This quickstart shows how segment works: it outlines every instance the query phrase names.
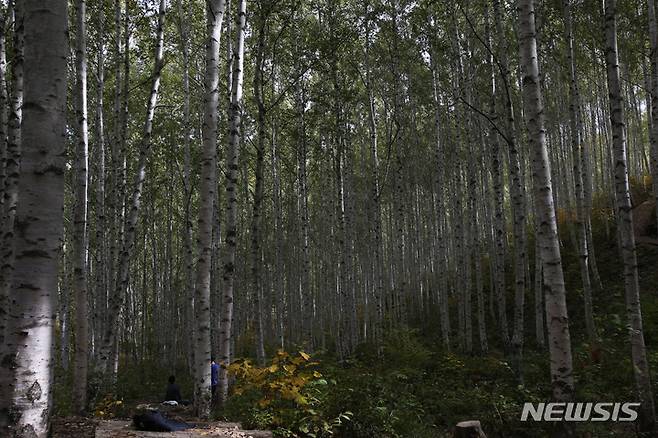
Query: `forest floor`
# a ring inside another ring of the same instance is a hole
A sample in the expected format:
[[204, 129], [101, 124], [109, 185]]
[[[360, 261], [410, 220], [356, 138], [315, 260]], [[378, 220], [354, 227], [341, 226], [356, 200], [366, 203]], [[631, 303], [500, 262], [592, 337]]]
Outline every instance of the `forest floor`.
[[239, 423], [212, 422], [200, 427], [183, 431], [173, 432], [148, 432], [135, 430], [131, 421], [125, 420], [105, 420], [98, 423], [95, 433], [95, 438], [143, 438], [160, 437], [183, 438], [199, 438], [204, 437], [227, 438], [271, 438], [273, 433], [265, 431], [256, 431], [242, 430]]
[[136, 430], [130, 420], [96, 420], [79, 417], [64, 417], [55, 419], [53, 426], [53, 438], [150, 438], [159, 437], [182, 438], [200, 438], [204, 437], [221, 438], [272, 438], [272, 433], [267, 431], [242, 430], [240, 423], [213, 422], [204, 424], [189, 430], [174, 432], [149, 432]]
[[97, 425], [98, 425], [99, 421], [93, 418], [79, 417], [54, 417], [52, 425], [52, 438], [68, 438], [72, 437], [81, 438], [94, 438]]

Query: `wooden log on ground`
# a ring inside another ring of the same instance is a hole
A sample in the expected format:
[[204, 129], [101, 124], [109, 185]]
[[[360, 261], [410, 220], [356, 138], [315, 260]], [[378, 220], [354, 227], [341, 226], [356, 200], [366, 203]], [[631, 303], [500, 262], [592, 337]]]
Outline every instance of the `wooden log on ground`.
[[472, 420], [468, 421], [459, 422], [455, 427], [454, 438], [487, 438], [484, 432], [482, 429], [480, 421], [476, 420]]

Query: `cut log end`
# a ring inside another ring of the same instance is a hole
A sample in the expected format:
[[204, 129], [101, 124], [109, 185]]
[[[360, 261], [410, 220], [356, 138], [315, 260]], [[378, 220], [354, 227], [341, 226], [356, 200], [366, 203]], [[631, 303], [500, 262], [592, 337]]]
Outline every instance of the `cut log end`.
[[456, 424], [454, 434], [454, 438], [485, 438], [487, 437], [482, 429], [480, 421], [476, 420], [472, 420], [468, 421], [463, 421]]

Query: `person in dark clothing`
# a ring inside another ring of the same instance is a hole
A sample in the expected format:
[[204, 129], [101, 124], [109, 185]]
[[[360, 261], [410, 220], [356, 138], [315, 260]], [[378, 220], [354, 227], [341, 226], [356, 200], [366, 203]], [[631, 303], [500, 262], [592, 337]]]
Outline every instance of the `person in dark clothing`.
[[214, 400], [215, 394], [218, 383], [219, 371], [219, 366], [215, 361], [213, 356], [211, 359], [211, 392]]
[[169, 378], [169, 383], [166, 389], [165, 401], [169, 401], [173, 400], [179, 403], [183, 402], [179, 386], [175, 382], [175, 376], [171, 375]]
[[134, 415], [133, 418], [134, 425], [137, 430], [160, 432], [171, 432], [184, 430], [196, 427], [193, 425], [171, 419], [167, 417], [158, 411], [150, 411], [145, 413]]

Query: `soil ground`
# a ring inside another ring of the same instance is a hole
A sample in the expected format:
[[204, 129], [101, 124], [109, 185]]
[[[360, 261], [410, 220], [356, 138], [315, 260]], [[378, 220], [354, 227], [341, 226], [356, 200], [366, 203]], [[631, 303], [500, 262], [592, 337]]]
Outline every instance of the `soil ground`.
[[214, 422], [199, 424], [197, 428], [176, 432], [151, 432], [139, 431], [134, 428], [131, 420], [97, 420], [80, 417], [66, 417], [53, 420], [53, 438], [155, 438], [159, 437], [178, 438], [272, 438], [272, 433], [268, 431], [256, 431], [242, 430], [239, 423]]

